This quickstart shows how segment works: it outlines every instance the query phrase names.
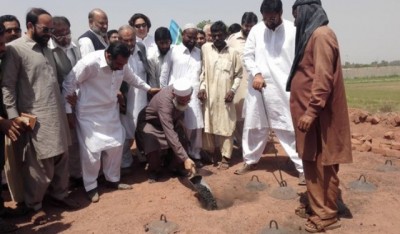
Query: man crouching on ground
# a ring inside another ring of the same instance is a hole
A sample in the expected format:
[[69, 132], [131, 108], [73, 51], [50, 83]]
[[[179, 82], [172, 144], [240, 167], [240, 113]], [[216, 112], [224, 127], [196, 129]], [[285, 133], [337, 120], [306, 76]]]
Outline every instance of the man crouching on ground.
[[166, 165], [169, 169], [182, 175], [188, 174], [183, 169], [193, 172], [195, 165], [193, 161], [188, 157], [187, 150], [187, 141], [184, 134], [183, 123], [184, 112], [187, 108], [193, 91], [190, 82], [185, 80], [181, 80], [173, 84], [162, 89], [139, 114], [136, 137], [139, 150], [144, 152], [147, 158], [148, 162], [149, 183], [155, 183], [158, 177], [161, 167], [164, 162], [161, 152], [162, 150], [171, 149], [173, 153], [168, 154], [166, 159], [169, 163]]

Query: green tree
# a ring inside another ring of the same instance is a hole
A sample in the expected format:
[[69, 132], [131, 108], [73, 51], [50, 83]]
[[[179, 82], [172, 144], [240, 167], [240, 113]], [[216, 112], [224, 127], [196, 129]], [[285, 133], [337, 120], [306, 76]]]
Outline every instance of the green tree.
[[202, 21], [197, 24], [197, 28], [199, 29], [203, 29], [203, 27], [207, 24], [211, 24], [212, 23], [211, 20], [204, 20]]

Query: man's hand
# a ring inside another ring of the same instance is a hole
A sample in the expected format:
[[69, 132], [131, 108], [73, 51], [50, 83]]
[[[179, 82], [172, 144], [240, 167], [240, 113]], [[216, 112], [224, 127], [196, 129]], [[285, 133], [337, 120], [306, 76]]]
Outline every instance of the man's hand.
[[78, 98], [75, 92], [73, 94], [66, 96], [66, 100], [71, 106], [73, 109], [76, 105], [77, 101]]
[[228, 103], [232, 102], [233, 98], [234, 98], [235, 92], [234, 92], [231, 90], [227, 92], [225, 96], [225, 102]]
[[260, 73], [258, 75], [257, 73], [253, 80], [253, 88], [259, 91], [263, 90], [261, 89], [265, 87], [266, 87], [266, 83], [265, 83], [264, 79]]
[[200, 90], [199, 91], [197, 96], [201, 101], [205, 101], [207, 98], [207, 94], [205, 90], [206, 89], [202, 89]]
[[189, 176], [194, 176], [192, 175], [196, 174], [196, 170], [195, 163], [189, 158], [188, 158], [184, 161], [184, 165], [185, 169], [189, 171], [190, 172]]
[[0, 116], [0, 131], [2, 132], [13, 141], [16, 141], [20, 135], [22, 131], [22, 130], [17, 124], [17, 123], [12, 120], [4, 119], [3, 120]]
[[148, 90], [148, 92], [150, 95], [154, 95], [158, 93], [161, 89], [159, 88], [150, 88], [152, 89]]
[[67, 118], [70, 129], [75, 129], [76, 127], [76, 121], [75, 114], [73, 113], [67, 113]]
[[29, 129], [29, 124], [25, 122], [23, 118], [21, 117], [17, 117], [11, 120], [13, 121], [15, 125], [13, 125], [18, 127], [16, 128], [20, 131], [18, 132], [24, 132]]
[[297, 126], [300, 131], [305, 132], [309, 131], [310, 127], [313, 122], [315, 118], [307, 115], [302, 115], [298, 121]]

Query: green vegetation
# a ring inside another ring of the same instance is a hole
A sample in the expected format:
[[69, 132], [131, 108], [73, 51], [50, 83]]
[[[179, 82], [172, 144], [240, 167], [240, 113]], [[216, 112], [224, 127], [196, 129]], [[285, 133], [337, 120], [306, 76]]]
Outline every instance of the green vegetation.
[[380, 112], [400, 112], [400, 76], [393, 76], [389, 77], [381, 77], [365, 78], [345, 79], [346, 92], [347, 96], [348, 106], [351, 108], [358, 108], [366, 110], [373, 113]]

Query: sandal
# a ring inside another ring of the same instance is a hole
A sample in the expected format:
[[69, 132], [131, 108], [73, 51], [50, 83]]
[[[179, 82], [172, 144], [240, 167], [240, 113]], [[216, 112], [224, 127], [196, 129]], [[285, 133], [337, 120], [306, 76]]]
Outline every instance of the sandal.
[[34, 223], [34, 225], [41, 225], [46, 224], [48, 220], [47, 215], [44, 211], [40, 209], [41, 210], [36, 211], [32, 217], [30, 221]]
[[321, 219], [317, 216], [312, 216], [310, 217], [309, 217], [305, 225], [305, 230], [311, 233], [316, 233], [323, 232], [327, 230], [331, 230], [342, 227], [339, 221], [336, 217], [334, 218], [323, 220]]
[[229, 163], [225, 162], [221, 162], [223, 161], [219, 162], [218, 161], [218, 165], [217, 168], [221, 170], [225, 170], [229, 169]]
[[224, 156], [223, 156], [221, 161], [219, 162], [218, 163], [217, 169], [224, 170], [230, 169], [229, 168], [229, 163], [230, 159], [229, 159]]

